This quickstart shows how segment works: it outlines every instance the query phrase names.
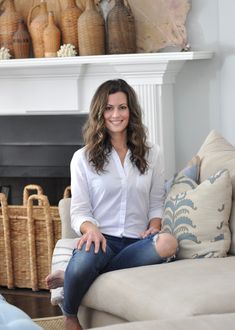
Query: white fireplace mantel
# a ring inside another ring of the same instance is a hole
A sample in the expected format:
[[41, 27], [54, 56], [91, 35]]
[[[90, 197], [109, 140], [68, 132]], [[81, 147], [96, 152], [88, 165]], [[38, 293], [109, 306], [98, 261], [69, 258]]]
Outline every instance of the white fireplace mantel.
[[175, 172], [173, 89], [176, 76], [186, 61], [210, 59], [214, 54], [209, 51], [201, 51], [197, 52], [179, 52], [115, 55], [83, 56], [59, 58], [38, 58], [10, 60], [0, 60], [0, 115], [69, 114], [88, 113], [90, 101], [93, 94], [98, 85], [107, 79], [122, 78], [132, 85], [137, 93], [144, 112], [144, 121], [149, 131], [149, 139], [155, 143], [159, 143], [163, 151], [167, 178]]

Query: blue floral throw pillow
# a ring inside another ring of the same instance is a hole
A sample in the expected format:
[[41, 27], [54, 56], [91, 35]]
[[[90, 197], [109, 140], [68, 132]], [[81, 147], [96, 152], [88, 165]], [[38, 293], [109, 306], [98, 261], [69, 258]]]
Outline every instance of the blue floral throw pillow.
[[171, 233], [177, 238], [179, 245], [179, 251], [177, 256], [179, 259], [192, 258], [215, 257], [222, 257], [226, 256], [231, 244], [231, 235], [228, 223], [231, 208], [232, 192], [232, 185], [228, 170], [222, 170], [210, 177], [199, 185], [191, 179], [180, 174], [176, 177], [166, 199], [164, 213], [162, 223], [162, 230]]
[[200, 166], [200, 160], [199, 156], [194, 156], [184, 169], [177, 173], [171, 178], [165, 182], [165, 190], [167, 195], [174, 184], [176, 179], [177, 177], [178, 179], [179, 175], [188, 177], [196, 182], [198, 182], [199, 178]]

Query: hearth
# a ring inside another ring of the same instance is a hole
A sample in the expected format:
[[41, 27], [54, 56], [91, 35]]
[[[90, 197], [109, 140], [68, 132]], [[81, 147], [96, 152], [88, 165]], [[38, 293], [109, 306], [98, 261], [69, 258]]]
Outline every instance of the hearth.
[[24, 186], [28, 184], [37, 184], [41, 186], [48, 197], [51, 205], [57, 205], [59, 200], [62, 198], [65, 187], [70, 185], [70, 172], [69, 167], [72, 156], [75, 151], [83, 146], [82, 132], [82, 128], [87, 117], [85, 113], [64, 115], [25, 115], [1, 116], [0, 123], [0, 181], [1, 191], [7, 194], [9, 203], [19, 205], [22, 203], [22, 195]]

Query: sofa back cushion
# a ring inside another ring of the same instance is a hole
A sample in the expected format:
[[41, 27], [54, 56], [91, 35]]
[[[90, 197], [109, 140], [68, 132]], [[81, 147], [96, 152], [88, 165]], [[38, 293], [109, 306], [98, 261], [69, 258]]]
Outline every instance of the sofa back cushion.
[[191, 258], [214, 257], [225, 257], [230, 247], [231, 240], [231, 236], [228, 223], [231, 207], [231, 201], [232, 189], [231, 182], [228, 170], [222, 170], [209, 178], [199, 185], [189, 178], [179, 175], [168, 194], [165, 203], [165, 207], [162, 224], [162, 230], [173, 234], [177, 239], [179, 243], [179, 250], [177, 256], [180, 259]]
[[224, 168], [228, 169], [230, 174], [232, 185], [232, 192], [233, 190], [232, 199], [232, 204], [230, 217], [229, 222], [230, 229], [232, 234], [232, 239], [230, 249], [230, 254], [235, 254], [235, 147], [231, 144], [217, 132], [214, 130], [210, 132], [210, 133], [201, 147], [198, 153], [201, 160], [200, 175], [199, 181], [202, 182], [217, 171]]

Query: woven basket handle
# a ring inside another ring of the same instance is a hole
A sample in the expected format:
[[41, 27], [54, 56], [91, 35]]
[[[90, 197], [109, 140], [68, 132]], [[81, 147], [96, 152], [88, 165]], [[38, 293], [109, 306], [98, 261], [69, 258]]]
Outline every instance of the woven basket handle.
[[40, 7], [40, 4], [38, 4], [34, 6], [30, 9], [27, 19], [27, 24], [29, 30], [30, 27], [31, 19], [33, 11], [37, 8]]
[[131, 8], [129, 3], [128, 0], [124, 0], [125, 5], [127, 8], [129, 12], [129, 15], [130, 13], [132, 17], [133, 16]]
[[[47, 196], [43, 195], [31, 195], [28, 199], [27, 207], [28, 229], [29, 240], [30, 262], [32, 291], [38, 291], [38, 278], [37, 274], [36, 253], [36, 231], [33, 210], [34, 208], [33, 201], [37, 200], [39, 205], [40, 203], [45, 217], [45, 222], [47, 235], [47, 239], [48, 245], [47, 243], [48, 253], [48, 265], [52, 264], [51, 263], [52, 258], [54, 243], [54, 236], [52, 219], [50, 211], [50, 205]], [[48, 268], [48, 272], [50, 271]]]
[[[38, 195], [43, 195], [43, 190], [41, 186], [33, 184], [29, 184], [31, 185], [28, 185], [24, 187], [23, 196], [23, 205], [26, 206], [29, 198], [30, 191], [34, 191], [36, 190]], [[38, 201], [39, 205], [42, 205], [42, 200], [39, 199]]]
[[0, 8], [1, 8], [5, 1], [6, 0], [2, 0], [1, 2], [0, 0]]
[[7, 287], [11, 290], [14, 286], [13, 265], [12, 260], [11, 242], [10, 237], [10, 225], [8, 213], [8, 208], [7, 199], [5, 195], [6, 194], [0, 193], [0, 203], [2, 210], [3, 225], [4, 241], [4, 246], [6, 262], [7, 282]]
[[63, 198], [70, 198], [71, 196], [71, 186], [67, 186], [64, 191]]

